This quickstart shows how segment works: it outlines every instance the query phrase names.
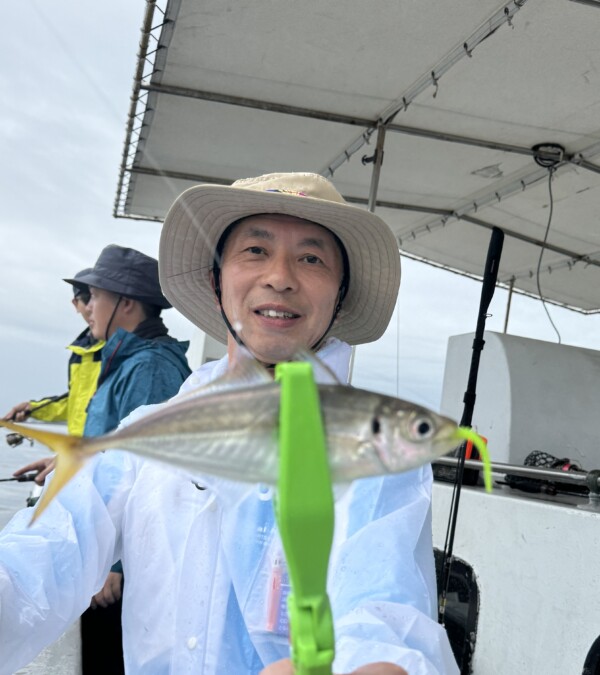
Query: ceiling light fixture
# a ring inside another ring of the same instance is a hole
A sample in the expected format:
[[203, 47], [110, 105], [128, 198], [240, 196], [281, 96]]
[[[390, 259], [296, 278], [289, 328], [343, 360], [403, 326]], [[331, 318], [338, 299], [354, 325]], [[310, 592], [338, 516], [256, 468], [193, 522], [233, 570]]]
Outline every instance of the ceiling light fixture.
[[564, 147], [558, 144], [552, 143], [542, 143], [533, 146], [532, 148], [534, 161], [540, 166], [546, 168], [553, 168], [563, 161], [565, 153]]

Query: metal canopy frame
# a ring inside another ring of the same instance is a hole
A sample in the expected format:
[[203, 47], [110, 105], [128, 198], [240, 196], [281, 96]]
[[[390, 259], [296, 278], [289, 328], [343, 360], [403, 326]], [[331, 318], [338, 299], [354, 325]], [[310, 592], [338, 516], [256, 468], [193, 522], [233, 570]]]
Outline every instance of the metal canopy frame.
[[[368, 117], [273, 100], [266, 97], [250, 97], [212, 88], [193, 87], [162, 82], [162, 75], [169, 61], [169, 50], [177, 40], [176, 23], [188, 18], [178, 16], [184, 0], [163, 0], [165, 6], [161, 9], [155, 0], [147, 0], [118, 185], [113, 216], [160, 221], [163, 214], [137, 214], [132, 206], [135, 176], [171, 179], [184, 187], [199, 182], [230, 184], [233, 179], [213, 172], [180, 170], [153, 161], [152, 153], [145, 151], [159, 102], [174, 97], [336, 125], [361, 128], [361, 132], [339, 152], [321, 166], [320, 174], [333, 176], [376, 136], [376, 147], [371, 156], [363, 155], [362, 164], [373, 163], [368, 197], [358, 196], [353, 189], [342, 189], [348, 202], [366, 206], [372, 211], [378, 208], [433, 217], [408, 221], [394, 228], [403, 255], [472, 277], [480, 276], [473, 270], [411, 250], [405, 245], [431, 236], [453, 222], [462, 222], [487, 230], [500, 225], [508, 238], [528, 246], [539, 247], [562, 258], [552, 260], [544, 270], [546, 274], [562, 269], [572, 269], [579, 263], [586, 267], [600, 268], [600, 259], [595, 258], [600, 248], [576, 247], [550, 241], [544, 244], [542, 238], [475, 214], [539, 185], [548, 175], [548, 170], [533, 163], [510, 175], [508, 180], [494, 182], [489, 190], [464, 195], [462, 200], [446, 209], [423, 198], [419, 204], [380, 195], [380, 177], [385, 169], [384, 156], [391, 134], [433, 142], [488, 150], [508, 156], [535, 158], [533, 147], [438, 128], [397, 123], [394, 118], [403, 113], [428, 89], [435, 99], [442, 82], [463, 60], [473, 58], [474, 50], [503, 27], [514, 28], [513, 19], [526, 5], [535, 5], [537, 0], [512, 0], [501, 5], [477, 28], [448, 50], [377, 114]], [[566, 152], [556, 170], [556, 176], [581, 169], [593, 175], [600, 175], [600, 166], [591, 160], [600, 153], [600, 142], [588, 134], [590, 141], [574, 151]], [[531, 265], [520, 272], [511, 271], [499, 277], [502, 286], [534, 297], [538, 294], [518, 283], [531, 277]], [[600, 312], [600, 298], [594, 306], [581, 307], [568, 299], [553, 297], [551, 293], [545, 298], [551, 302], [587, 313]], [[161, 19], [154, 23], [158, 13]]]

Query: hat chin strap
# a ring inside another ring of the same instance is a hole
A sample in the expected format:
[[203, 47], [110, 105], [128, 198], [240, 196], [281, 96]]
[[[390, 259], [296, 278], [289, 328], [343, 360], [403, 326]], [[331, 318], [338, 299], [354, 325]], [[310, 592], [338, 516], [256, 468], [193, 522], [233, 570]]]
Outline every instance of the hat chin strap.
[[224, 310], [222, 302], [222, 293], [220, 285], [220, 267], [215, 263], [213, 269], [214, 291], [219, 303], [220, 312], [227, 329], [239, 346], [246, 347], [241, 338], [235, 330], [229, 320]]
[[316, 352], [327, 335], [331, 329], [342, 307], [342, 302], [344, 297], [346, 293], [346, 289], [344, 285], [342, 285], [339, 290], [335, 308], [331, 319], [329, 324], [327, 328], [323, 334], [319, 339], [311, 348], [312, 351]]
[[106, 343], [109, 339], [109, 333], [110, 327], [112, 323], [118, 308], [123, 298], [124, 297], [120, 295], [115, 305], [109, 320], [106, 327], [105, 334], [105, 339]]

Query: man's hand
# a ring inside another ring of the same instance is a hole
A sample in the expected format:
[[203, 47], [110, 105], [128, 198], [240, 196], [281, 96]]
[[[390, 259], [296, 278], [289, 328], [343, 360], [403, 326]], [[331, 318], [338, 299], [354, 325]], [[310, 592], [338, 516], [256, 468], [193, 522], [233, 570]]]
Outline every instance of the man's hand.
[[56, 457], [47, 457], [49, 458], [40, 459], [22, 467], [13, 473], [13, 477], [18, 477], [26, 473], [33, 471], [38, 472], [34, 480], [39, 485], [44, 485], [45, 477], [54, 469], [56, 462]]
[[[386, 662], [378, 662], [377, 663], [367, 664], [346, 675], [409, 675], [402, 667]], [[261, 671], [260, 675], [294, 675], [292, 663], [289, 659], [284, 659], [271, 664]]]
[[93, 597], [90, 605], [92, 609], [96, 609], [99, 606], [105, 608], [121, 599], [122, 589], [122, 581], [123, 575], [118, 572], [110, 572], [102, 589], [96, 594]]
[[375, 662], [377, 663], [368, 664], [360, 667], [354, 671], [351, 675], [408, 675], [407, 671], [397, 665], [386, 662]]
[[4, 420], [11, 421], [22, 422], [28, 418], [32, 411], [28, 401], [26, 401], [21, 403], [14, 406], [3, 418]]

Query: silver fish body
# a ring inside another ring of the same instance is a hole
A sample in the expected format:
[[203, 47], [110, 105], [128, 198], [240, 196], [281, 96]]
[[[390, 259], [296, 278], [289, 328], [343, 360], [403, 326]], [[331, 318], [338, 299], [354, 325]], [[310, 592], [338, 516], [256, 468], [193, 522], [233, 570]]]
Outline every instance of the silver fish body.
[[[86, 455], [110, 448], [130, 450], [142, 456], [180, 466], [195, 474], [211, 474], [233, 480], [276, 484], [278, 475], [278, 439], [280, 386], [276, 381], [247, 388], [226, 390], [203, 396], [193, 396], [172, 402], [116, 432], [94, 439], [84, 439], [80, 450]], [[346, 482], [359, 478], [409, 470], [449, 452], [458, 444], [454, 422], [417, 405], [390, 397], [338, 384], [325, 384], [318, 387], [332, 478], [333, 482]]]
[[[0, 420], [0, 425], [44, 443], [58, 454], [55, 474], [38, 502], [32, 521], [38, 518], [61, 489], [79, 470], [87, 457], [107, 449], [125, 449], [148, 458], [183, 467], [194, 476], [209, 475], [245, 482], [276, 484], [278, 479], [278, 448], [280, 385], [257, 360], [240, 353], [222, 378], [200, 389], [172, 400], [145, 416], [114, 432], [98, 437], [81, 438]], [[317, 385], [332, 481], [341, 484], [363, 477], [403, 472], [415, 468], [451, 451], [465, 436], [454, 422], [413, 403], [340, 384], [315, 356], [304, 352], [300, 356], [311, 363], [316, 379], [329, 383]]]

